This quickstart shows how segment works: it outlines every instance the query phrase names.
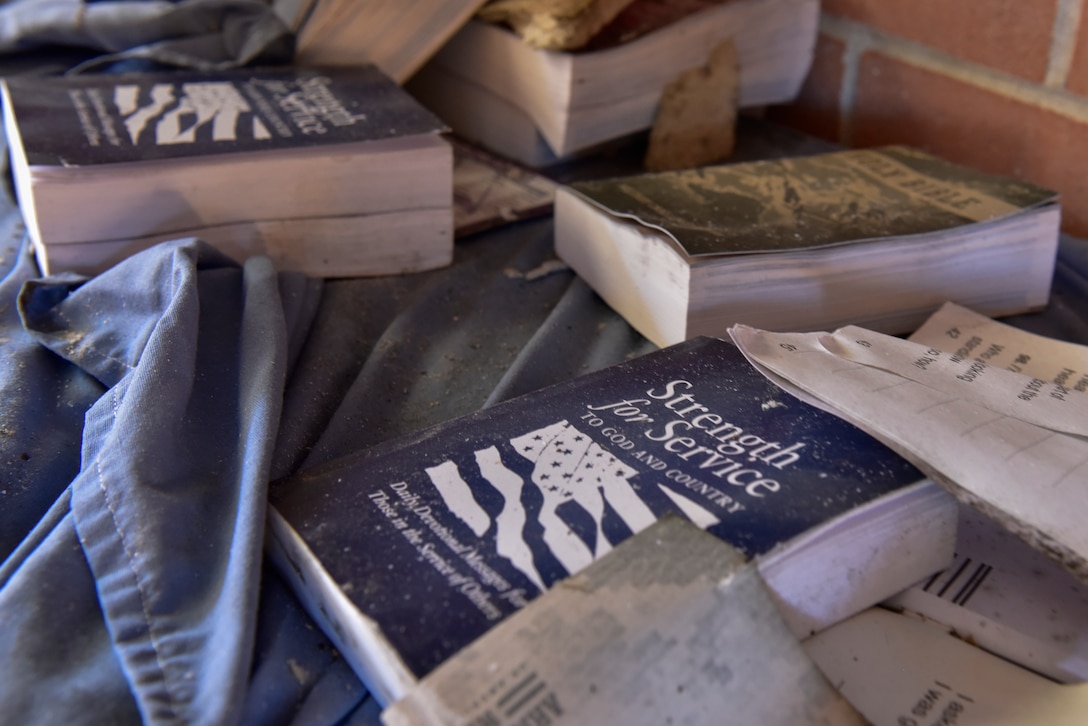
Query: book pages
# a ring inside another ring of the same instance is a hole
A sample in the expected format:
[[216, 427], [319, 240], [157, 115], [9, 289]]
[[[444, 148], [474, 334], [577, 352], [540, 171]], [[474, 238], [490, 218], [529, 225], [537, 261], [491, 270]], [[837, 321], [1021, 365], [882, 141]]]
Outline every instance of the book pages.
[[998, 321], [953, 303], [947, 303], [908, 338], [912, 341], [936, 348], [963, 358], [970, 358], [983, 362], [992, 367], [998, 367], [1051, 382], [1079, 392], [1088, 392], [1088, 346], [1063, 341], [1035, 334]]
[[874, 607], [805, 641], [805, 650], [852, 704], [875, 726], [918, 726], [933, 724], [955, 724], [959, 726], [1072, 726], [1085, 723], [1088, 706], [1088, 685], [1061, 685], [990, 654], [942, 630], [913, 617]]
[[[908, 610], [946, 626], [962, 638], [1057, 681], [1068, 683], [1088, 681], [1088, 586], [1077, 581], [1057, 563], [1034, 550], [999, 524], [971, 507], [963, 505], [959, 517], [955, 560], [949, 568], [887, 601], [889, 607]], [[933, 315], [908, 339], [955, 355], [1064, 386], [1074, 392], [1088, 391], [1088, 346], [1027, 332], [949, 301]]]
[[981, 648], [1060, 683], [1088, 682], [1088, 588], [1054, 560], [1037, 551], [993, 520], [967, 504], [959, 505], [954, 559], [948, 567], [884, 602], [884, 606], [897, 611], [908, 611]]

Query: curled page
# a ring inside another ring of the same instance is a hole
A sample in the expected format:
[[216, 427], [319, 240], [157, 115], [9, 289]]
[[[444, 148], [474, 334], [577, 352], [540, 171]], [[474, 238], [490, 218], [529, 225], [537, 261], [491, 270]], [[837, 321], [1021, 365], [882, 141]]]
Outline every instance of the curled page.
[[846, 419], [893, 448], [965, 502], [980, 509], [1038, 549], [1059, 560], [1080, 579], [1088, 582], [1088, 531], [1082, 526], [1088, 512], [1088, 396], [1061, 384], [999, 368], [933, 347], [851, 326], [832, 333], [780, 334], [734, 325], [729, 334], [751, 362], [784, 389]]
[[1055, 383], [1079, 392], [1088, 392], [1088, 346], [1055, 339], [1029, 332], [998, 321], [959, 305], [950, 302], [945, 304], [910, 336], [910, 340], [967, 358]]

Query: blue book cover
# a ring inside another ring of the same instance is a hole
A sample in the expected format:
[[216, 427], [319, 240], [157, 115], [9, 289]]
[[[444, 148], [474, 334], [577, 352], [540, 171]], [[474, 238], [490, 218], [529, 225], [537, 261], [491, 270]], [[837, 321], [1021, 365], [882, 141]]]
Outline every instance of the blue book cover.
[[275, 67], [204, 72], [191, 70], [45, 77], [12, 76], [5, 79], [7, 113], [13, 116], [21, 146], [30, 166], [75, 167], [245, 152], [259, 152], [363, 142], [444, 131], [442, 122], [373, 65], [345, 68], [309, 68]]
[[[577, 572], [668, 512], [679, 514], [752, 556], [763, 554], [827, 521], [923, 479], [910, 464], [852, 425], [789, 396], [755, 370], [732, 343], [714, 338], [698, 338], [362, 451], [273, 484], [272, 504], [354, 606], [370, 621], [418, 679], [559, 580]], [[288, 566], [304, 579], [303, 563], [292, 560]]]

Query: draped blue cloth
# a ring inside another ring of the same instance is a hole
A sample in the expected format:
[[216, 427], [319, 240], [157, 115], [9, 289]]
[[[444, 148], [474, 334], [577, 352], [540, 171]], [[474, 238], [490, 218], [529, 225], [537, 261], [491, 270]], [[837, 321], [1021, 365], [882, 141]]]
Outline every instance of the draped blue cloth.
[[[204, 244], [186, 239], [138, 256], [93, 280], [27, 280], [17, 298], [24, 333], [9, 337], [4, 347], [5, 388], [17, 394], [5, 400], [5, 416], [21, 440], [28, 440], [21, 427], [49, 427], [49, 446], [60, 454], [51, 466], [52, 450], [5, 451], [4, 481], [23, 481], [15, 496], [40, 500], [18, 509], [31, 510], [52, 487], [60, 495], [4, 564], [0, 584], [0, 652], [6, 666], [2, 702], [6, 723], [77, 723], [95, 713], [95, 720], [159, 723], [231, 723], [239, 721], [254, 642], [267, 484], [279, 417], [286, 359], [286, 331], [277, 275], [266, 258], [255, 258], [240, 268]], [[52, 377], [23, 362], [33, 357], [48, 358]], [[22, 529], [19, 522], [5, 522], [5, 538], [11, 540]], [[66, 485], [62, 468], [78, 467]]]
[[288, 29], [273, 11], [270, 4], [261, 0], [9, 0], [0, 4], [0, 53], [10, 53], [36, 47], [55, 46], [86, 50], [89, 54], [81, 69], [101, 68], [118, 61], [139, 60], [172, 66], [209, 70], [249, 64], [258, 61], [289, 61], [293, 51], [293, 39]]

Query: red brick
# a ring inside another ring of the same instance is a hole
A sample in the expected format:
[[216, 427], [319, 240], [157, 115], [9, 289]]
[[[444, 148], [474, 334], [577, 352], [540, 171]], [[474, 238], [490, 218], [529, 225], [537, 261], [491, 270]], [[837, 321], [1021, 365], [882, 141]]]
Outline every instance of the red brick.
[[1058, 113], [871, 51], [861, 56], [854, 110], [851, 145], [865, 147], [895, 143], [915, 146], [945, 158], [989, 172], [1014, 176], [1060, 191], [1063, 203], [1063, 228], [1078, 236], [1088, 236], [1088, 176], [1081, 171], [1088, 165], [1088, 124]]
[[1045, 79], [1058, 0], [824, 0], [821, 7], [828, 13], [860, 22], [896, 36], [921, 43], [959, 58], [1037, 82]]
[[839, 140], [840, 117], [839, 107], [844, 67], [845, 43], [826, 35], [820, 35], [817, 41], [812, 67], [797, 97], [792, 103], [767, 109], [768, 118], [804, 131], [814, 136], [833, 141]]

